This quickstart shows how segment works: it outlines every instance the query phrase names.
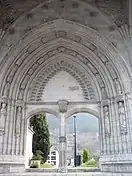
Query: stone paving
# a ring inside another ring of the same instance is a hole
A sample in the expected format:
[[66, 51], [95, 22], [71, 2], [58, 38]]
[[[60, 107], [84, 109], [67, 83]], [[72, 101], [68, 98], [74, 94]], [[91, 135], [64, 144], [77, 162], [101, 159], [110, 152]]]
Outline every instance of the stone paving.
[[[132, 0], [49, 0], [28, 0], [23, 2], [15, 0], [0, 0], [0, 40], [0, 172], [2, 176], [6, 172], [10, 173], [18, 171], [24, 174], [17, 174], [16, 176], [22, 175], [26, 176], [30, 175], [34, 176], [45, 175], [74, 175], [101, 176], [110, 175], [127, 176], [132, 174], [122, 174], [132, 172]], [[59, 168], [62, 169], [66, 167], [67, 163], [66, 158], [67, 145], [66, 130], [66, 119], [77, 113], [89, 113], [99, 118], [100, 150], [101, 155], [100, 160], [100, 168], [103, 173], [49, 174], [45, 173], [23, 173], [25, 171], [25, 159], [28, 122], [31, 117], [40, 112], [53, 114], [60, 119], [59, 148]], [[120, 174], [107, 174], [103, 172], [120, 172]], [[16, 174], [8, 174], [8, 176]]]
[[82, 173], [41, 173], [35, 172], [37, 173], [28, 173], [18, 174], [14, 173], [10, 174], [0, 174], [0, 176], [132, 176], [132, 174], [130, 173], [106, 173], [98, 172], [94, 173], [96, 172]]

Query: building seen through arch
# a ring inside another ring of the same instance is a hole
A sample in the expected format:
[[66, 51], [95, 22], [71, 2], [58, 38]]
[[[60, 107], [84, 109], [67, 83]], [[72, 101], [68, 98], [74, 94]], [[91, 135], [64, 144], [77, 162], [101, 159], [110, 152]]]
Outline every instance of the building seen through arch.
[[63, 0], [48, 0], [44, 1], [28, 0], [23, 2], [11, 0], [0, 1], [0, 104], [0, 173], [21, 172], [25, 172], [25, 163], [26, 141], [28, 119], [32, 116], [40, 112], [50, 113], [57, 117], [60, 121], [59, 140], [59, 165], [60, 171], [67, 172], [66, 163], [66, 153], [67, 149], [66, 144], [66, 119], [77, 113], [88, 113], [93, 115], [99, 119], [100, 153], [100, 171], [118, 172], [123, 173], [132, 172], [132, 81], [132, 5], [132, 0], [122, 0], [73, 0], [69, 1]]

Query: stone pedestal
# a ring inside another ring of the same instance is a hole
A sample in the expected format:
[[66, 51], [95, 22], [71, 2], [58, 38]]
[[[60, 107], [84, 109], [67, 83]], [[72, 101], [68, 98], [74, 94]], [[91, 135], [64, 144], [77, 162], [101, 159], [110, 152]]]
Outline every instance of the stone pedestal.
[[3, 155], [1, 156], [0, 157], [0, 173], [21, 173], [25, 171], [25, 166], [24, 161], [25, 163], [25, 157], [23, 156], [7, 155]]
[[124, 154], [120, 155], [118, 155], [104, 156], [100, 158], [100, 167], [101, 171], [105, 172], [118, 173], [132, 173], [132, 154], [128, 155], [130, 154], [124, 155], [126, 154], [122, 155]]

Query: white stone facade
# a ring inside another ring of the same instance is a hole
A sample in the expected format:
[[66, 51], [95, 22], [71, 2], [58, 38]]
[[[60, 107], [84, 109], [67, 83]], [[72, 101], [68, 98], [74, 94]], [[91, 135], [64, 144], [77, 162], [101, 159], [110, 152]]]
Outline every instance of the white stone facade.
[[50, 150], [48, 157], [47, 163], [48, 163], [56, 167], [57, 169], [59, 166], [59, 153], [55, 147], [53, 145], [52, 148]]
[[131, 54], [132, 44], [132, 15], [131, 0], [124, 1], [102, 0], [77, 0], [65, 1], [55, 0], [40, 1], [30, 0], [24, 3], [13, 1], [4, 1], [0, 2], [0, 12], [3, 12], [0, 16], [0, 62], [0, 173], [11, 172], [24, 172], [25, 168], [26, 141], [28, 122], [29, 118], [35, 114], [41, 112], [52, 113], [60, 119], [60, 135], [59, 140], [60, 144], [59, 159], [59, 164], [60, 170], [66, 171], [66, 119], [75, 113], [82, 112], [87, 112], [99, 118], [100, 134], [100, 154], [101, 152], [100, 167], [101, 171], [120, 172], [132, 172], [132, 81], [132, 58]]
[[30, 128], [28, 128], [27, 133], [27, 137], [26, 150], [26, 154], [25, 158], [26, 156], [25, 161], [25, 166], [27, 169], [30, 165], [30, 162], [33, 156], [32, 148], [32, 144], [34, 131]]

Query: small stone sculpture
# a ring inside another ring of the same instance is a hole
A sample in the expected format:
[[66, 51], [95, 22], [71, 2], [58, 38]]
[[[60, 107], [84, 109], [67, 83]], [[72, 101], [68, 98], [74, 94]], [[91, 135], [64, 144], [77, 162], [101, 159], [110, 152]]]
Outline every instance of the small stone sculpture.
[[9, 82], [6, 82], [3, 93], [3, 96], [6, 97], [8, 96], [10, 84]]
[[107, 93], [105, 87], [102, 87], [101, 92], [102, 90], [102, 99], [104, 100], [108, 98], [107, 95]]
[[4, 131], [5, 120], [7, 112], [6, 107], [7, 106], [6, 103], [2, 103], [1, 107], [1, 111], [0, 112], [1, 112], [0, 117], [0, 131]]
[[21, 89], [20, 88], [18, 98], [19, 100], [23, 100], [24, 91], [25, 90]]
[[108, 106], [104, 106], [103, 110], [104, 108], [104, 121], [105, 129], [105, 133], [106, 135], [110, 135], [111, 131], [110, 126], [109, 111], [109, 107]]
[[116, 92], [118, 95], [122, 94], [122, 92], [120, 84], [118, 79], [116, 78], [114, 81]]
[[16, 125], [16, 130], [15, 133], [16, 131], [16, 136], [19, 137], [20, 136], [20, 132], [21, 128], [20, 130], [21, 125], [22, 111], [22, 107], [20, 105], [17, 109], [17, 112], [16, 116], [17, 114], [16, 118], [17, 116]]
[[117, 104], [119, 105], [118, 108], [119, 112], [120, 124], [121, 132], [122, 134], [127, 132], [127, 128], [126, 117], [125, 112], [124, 103], [125, 102], [121, 101]]

